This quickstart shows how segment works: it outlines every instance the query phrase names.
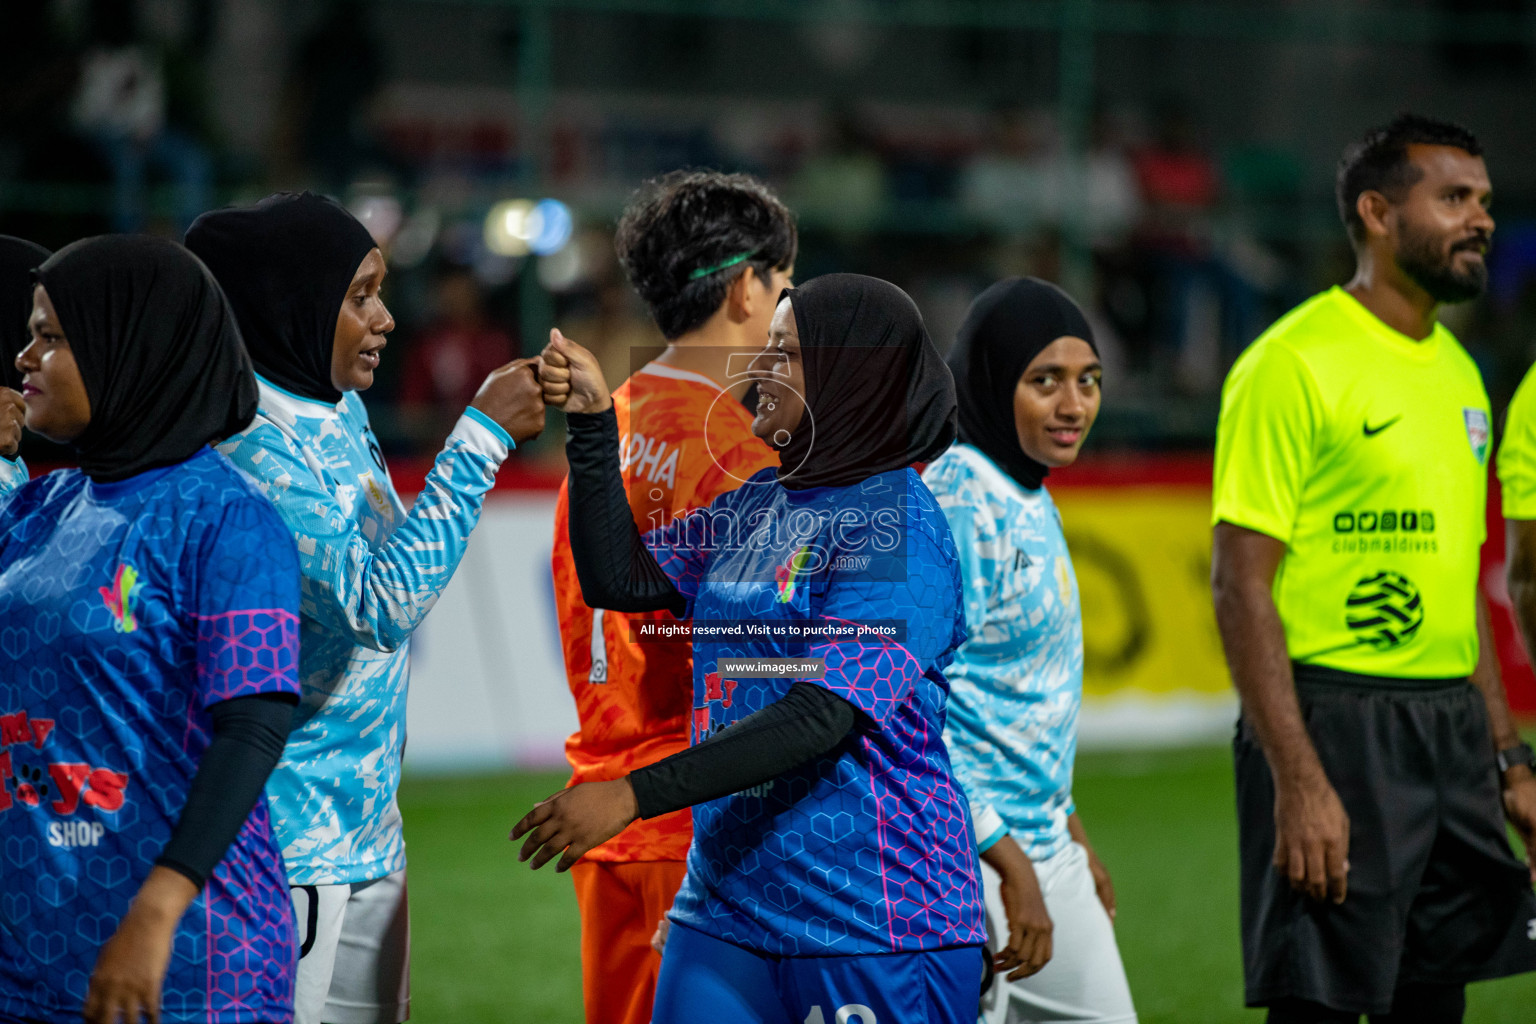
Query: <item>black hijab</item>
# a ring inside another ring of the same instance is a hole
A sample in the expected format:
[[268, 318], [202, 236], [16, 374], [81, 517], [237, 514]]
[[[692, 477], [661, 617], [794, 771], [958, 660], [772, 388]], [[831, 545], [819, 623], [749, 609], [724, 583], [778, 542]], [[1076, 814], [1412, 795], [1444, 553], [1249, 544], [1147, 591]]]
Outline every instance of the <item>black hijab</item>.
[[21, 389], [22, 374], [14, 365], [15, 358], [28, 345], [30, 338], [28, 323], [32, 312], [33, 271], [52, 255], [47, 249], [30, 242], [7, 235], [0, 235], [0, 386], [17, 391]]
[[1068, 336], [1081, 338], [1097, 351], [1091, 328], [1075, 301], [1055, 285], [1033, 278], [1007, 278], [986, 289], [971, 304], [947, 360], [959, 398], [959, 439], [979, 450], [1025, 489], [1039, 489], [1049, 468], [1026, 455], [1020, 447], [1012, 403], [1018, 382], [1030, 362], [1057, 339]]
[[186, 460], [208, 444], [225, 438], [249, 425], [257, 408], [256, 382], [229, 305], [206, 267], [177, 243], [147, 236], [107, 235], [74, 242], [49, 258], [35, 273], [55, 308], [92, 406], [90, 424], [73, 443], [82, 469], [95, 481], [111, 482]]
[[206, 263], [228, 296], [256, 371], [278, 387], [305, 398], [335, 404], [343, 397], [331, 382], [331, 366], [338, 313], [361, 262], [377, 245], [366, 229], [343, 206], [328, 198], [306, 192], [275, 194], [248, 208], [229, 208], [205, 213], [194, 222], [186, 234], [186, 246]]
[[807, 410], [780, 456], [780, 480], [788, 489], [852, 485], [874, 475], [932, 459], [945, 450], [955, 439], [956, 396], [951, 376], [931, 341], [917, 307], [906, 293], [889, 282], [857, 274], [830, 274], [781, 293], [790, 299], [799, 336], [805, 381]]

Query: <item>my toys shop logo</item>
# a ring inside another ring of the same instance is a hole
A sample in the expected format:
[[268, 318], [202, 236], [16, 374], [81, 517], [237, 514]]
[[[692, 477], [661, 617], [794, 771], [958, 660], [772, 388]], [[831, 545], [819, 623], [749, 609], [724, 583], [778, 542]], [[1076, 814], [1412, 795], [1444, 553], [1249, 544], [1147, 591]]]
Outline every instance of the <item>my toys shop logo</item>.
[[723, 722], [712, 722], [711, 708], [715, 703], [726, 709], [732, 707], [738, 680], [722, 679], [718, 672], [709, 672], [705, 678], [705, 701], [704, 706], [693, 708], [694, 743], [698, 743], [723, 728]]
[[[123, 807], [129, 774], [76, 762], [46, 762], [43, 751], [57, 724], [53, 719], [29, 717], [26, 710], [0, 715], [0, 813], [20, 813], [45, 806], [61, 817], [74, 817], [83, 805], [104, 812], [114, 812]], [[102, 823], [89, 821], [54, 821], [48, 827], [48, 844], [58, 847], [97, 847], [106, 829]]]

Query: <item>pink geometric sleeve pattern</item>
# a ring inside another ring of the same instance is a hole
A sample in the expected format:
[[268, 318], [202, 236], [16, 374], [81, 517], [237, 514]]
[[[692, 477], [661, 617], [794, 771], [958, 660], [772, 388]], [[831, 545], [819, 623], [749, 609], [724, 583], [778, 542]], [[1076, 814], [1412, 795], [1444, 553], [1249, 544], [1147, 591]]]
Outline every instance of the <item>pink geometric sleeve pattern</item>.
[[[809, 657], [825, 659], [826, 670], [822, 685], [851, 703], [880, 725], [884, 726], [911, 692], [915, 681], [923, 672], [923, 666], [900, 644], [890, 640], [875, 640], [860, 642], [836, 642], [811, 646]], [[854, 622], [825, 615], [822, 620], [854, 627]]]
[[199, 687], [203, 708], [234, 698], [263, 693], [291, 693], [298, 696], [299, 618], [292, 612], [284, 609], [233, 610], [214, 616], [198, 616], [197, 653]]
[[299, 565], [295, 541], [267, 500], [254, 496], [228, 504], [220, 521], [201, 539], [194, 608], [199, 702], [202, 709], [233, 698], [265, 693], [299, 693]]

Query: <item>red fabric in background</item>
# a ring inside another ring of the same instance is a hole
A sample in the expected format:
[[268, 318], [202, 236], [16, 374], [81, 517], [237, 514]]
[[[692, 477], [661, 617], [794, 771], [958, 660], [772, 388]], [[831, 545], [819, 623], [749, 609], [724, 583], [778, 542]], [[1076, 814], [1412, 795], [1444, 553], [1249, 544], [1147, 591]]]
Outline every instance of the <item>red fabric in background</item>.
[[1496, 474], [1490, 471], [1487, 512], [1487, 540], [1482, 551], [1482, 589], [1488, 601], [1496, 647], [1503, 672], [1504, 682], [1512, 709], [1523, 717], [1536, 716], [1536, 673], [1522, 641], [1507, 591], [1505, 564], [1506, 538], [1501, 506], [1501, 491]]
[[1206, 154], [1196, 151], [1176, 151], [1148, 149], [1133, 155], [1133, 165], [1146, 202], [1202, 209], [1215, 205], [1220, 185], [1220, 177], [1214, 161]]
[[464, 326], [442, 323], [432, 325], [407, 347], [400, 401], [408, 405], [436, 405], [446, 409], [464, 405], [472, 401], [485, 376], [516, 357], [514, 341], [507, 332], [492, 325]]
[[[566, 472], [562, 461], [544, 464], [523, 462], [514, 453], [497, 473], [493, 489], [497, 491], [549, 491], [552, 498], [565, 479]], [[420, 492], [433, 464], [433, 458], [390, 458], [388, 462], [390, 478], [396, 489], [409, 506], [411, 497]]]

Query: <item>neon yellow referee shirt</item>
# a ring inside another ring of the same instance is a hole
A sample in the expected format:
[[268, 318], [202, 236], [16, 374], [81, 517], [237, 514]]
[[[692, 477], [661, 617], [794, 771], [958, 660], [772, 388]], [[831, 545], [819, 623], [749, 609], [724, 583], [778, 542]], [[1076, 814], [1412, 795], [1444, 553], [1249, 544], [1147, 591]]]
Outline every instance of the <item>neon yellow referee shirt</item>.
[[1297, 307], [1265, 332], [1236, 362], [1224, 386], [1216, 447], [1213, 522], [1225, 521], [1275, 537], [1287, 544], [1273, 588], [1292, 659], [1350, 672], [1394, 678], [1446, 678], [1470, 675], [1477, 661], [1476, 597], [1480, 548], [1485, 536], [1486, 462], [1490, 444], [1490, 404], [1476, 365], [1442, 324], [1424, 341], [1415, 341], [1391, 329], [1337, 286]]
[[1507, 411], [1503, 438], [1499, 448], [1498, 469], [1501, 485], [1503, 515], [1509, 519], [1527, 520], [1536, 519], [1536, 366], [1525, 375], [1512, 399]]

